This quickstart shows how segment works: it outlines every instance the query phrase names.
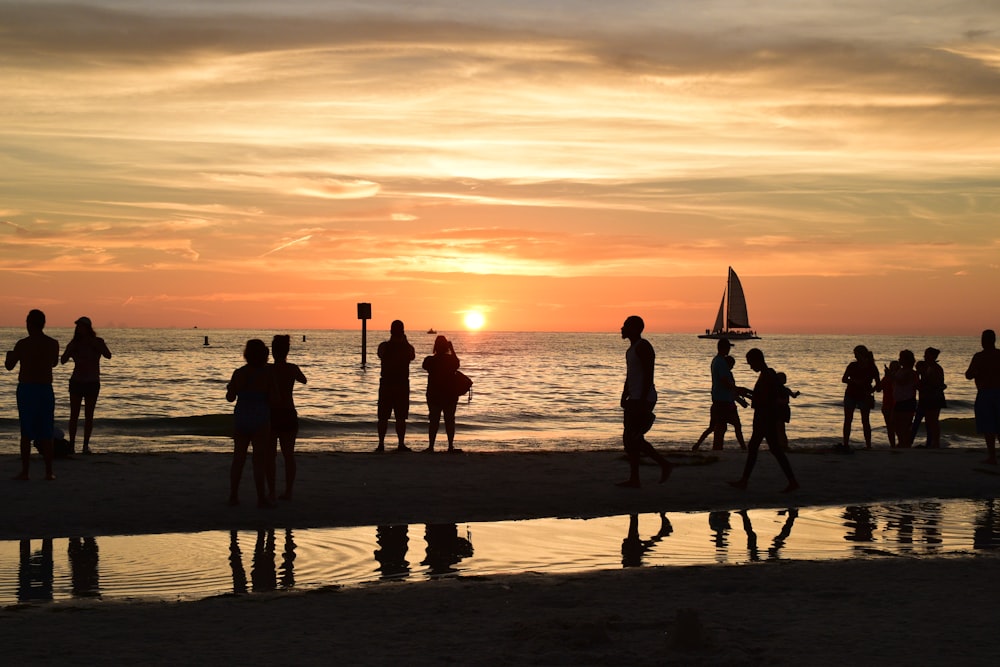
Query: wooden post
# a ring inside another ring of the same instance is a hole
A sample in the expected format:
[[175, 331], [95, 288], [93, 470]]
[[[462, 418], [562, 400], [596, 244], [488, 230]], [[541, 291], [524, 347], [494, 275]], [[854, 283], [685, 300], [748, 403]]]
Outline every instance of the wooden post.
[[371, 318], [371, 303], [357, 303], [357, 311], [358, 319], [362, 321], [362, 334], [361, 357], [361, 365], [364, 369], [367, 364], [366, 358], [367, 354], [367, 333], [366, 328], [367, 320]]

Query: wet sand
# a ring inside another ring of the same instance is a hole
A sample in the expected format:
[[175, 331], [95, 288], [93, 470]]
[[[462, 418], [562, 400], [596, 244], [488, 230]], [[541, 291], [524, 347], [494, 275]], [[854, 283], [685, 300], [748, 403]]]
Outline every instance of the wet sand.
[[[0, 609], [0, 645], [9, 661], [84, 664], [97, 659], [151, 664], [196, 663], [389, 664], [778, 664], [993, 663], [1000, 644], [992, 616], [998, 599], [991, 583], [1000, 571], [1000, 558], [982, 554], [958, 558], [887, 558], [833, 562], [765, 562], [745, 566], [635, 569], [587, 574], [498, 576], [221, 598], [185, 603], [75, 601], [37, 606], [20, 605]], [[991, 498], [1000, 496], [1000, 470], [980, 464], [982, 450], [859, 451], [853, 455], [796, 452], [790, 457], [803, 489], [789, 496], [778, 492], [785, 484], [774, 460], [763, 451], [747, 492], [730, 488], [725, 482], [740, 476], [743, 454], [734, 448], [720, 453], [670, 452], [677, 467], [666, 484], [657, 484], [658, 468], [642, 467], [643, 489], [616, 488], [628, 471], [618, 452], [411, 454], [301, 454], [296, 498], [273, 509], [256, 509], [248, 465], [238, 508], [226, 505], [229, 454], [97, 455], [57, 461], [55, 482], [43, 482], [41, 462], [33, 459], [32, 482], [0, 481], [1, 539], [284, 527], [298, 528], [395, 523], [467, 522], [540, 517], [586, 517], [630, 513], [865, 503], [923, 498]], [[670, 644], [678, 615], [688, 609], [704, 630], [704, 639], [687, 648]], [[17, 472], [17, 457], [0, 455], [0, 469]]]

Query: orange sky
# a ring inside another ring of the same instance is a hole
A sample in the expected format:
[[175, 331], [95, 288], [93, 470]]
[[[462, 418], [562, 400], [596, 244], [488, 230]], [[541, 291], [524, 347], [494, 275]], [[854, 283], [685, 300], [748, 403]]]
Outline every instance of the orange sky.
[[27, 309], [39, 306], [56, 326], [89, 314], [98, 329], [119, 326], [356, 328], [356, 302], [372, 302], [376, 329], [400, 317], [412, 328], [458, 329], [467, 310], [481, 310], [490, 329], [616, 331], [627, 314], [641, 313], [652, 331], [699, 332], [712, 324], [730, 264], [742, 277], [752, 325], [761, 332], [973, 334], [998, 325], [996, 308], [977, 305], [1000, 287], [1000, 132], [1000, 7], [987, 1], [948, 5], [900, 0], [878, 3], [779, 2], [441, 2], [197, 1], [1, 2], [0, 139], [0, 326], [22, 326]]

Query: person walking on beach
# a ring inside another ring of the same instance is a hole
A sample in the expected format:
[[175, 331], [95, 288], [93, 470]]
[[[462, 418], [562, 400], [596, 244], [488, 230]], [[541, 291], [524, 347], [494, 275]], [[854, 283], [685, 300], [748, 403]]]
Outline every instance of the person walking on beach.
[[870, 419], [870, 412], [874, 405], [874, 392], [880, 380], [878, 370], [874, 360], [874, 356], [865, 345], [856, 345], [853, 351], [855, 360], [849, 363], [842, 377], [842, 381], [845, 385], [843, 435], [841, 449], [845, 451], [850, 449], [850, 436], [852, 428], [853, 417], [856, 410], [860, 411], [866, 450], [872, 448], [872, 435]]
[[[275, 335], [272, 340], [273, 371], [275, 377], [276, 395], [270, 409], [270, 429], [271, 449], [277, 454], [279, 444], [284, 464], [285, 482], [284, 492], [278, 497], [284, 500], [291, 500], [297, 469], [294, 453], [299, 424], [293, 396], [295, 382], [306, 384], [308, 379], [297, 365], [287, 361], [290, 348], [290, 335]], [[267, 482], [270, 501], [274, 500], [276, 481], [276, 468], [273, 456], [269, 462], [267, 473]]]
[[629, 479], [618, 483], [618, 486], [640, 488], [639, 465], [641, 455], [648, 455], [661, 466], [660, 484], [667, 480], [673, 467], [644, 437], [651, 427], [655, 417], [653, 410], [657, 400], [657, 394], [654, 382], [655, 352], [651, 344], [641, 336], [644, 329], [644, 322], [639, 316], [633, 315], [627, 318], [621, 328], [621, 337], [630, 341], [630, 346], [626, 352], [626, 377], [620, 403], [624, 411], [623, 424], [623, 443], [630, 467]]
[[266, 477], [268, 461], [273, 468], [276, 453], [271, 447], [270, 428], [270, 407], [277, 393], [273, 367], [267, 364], [269, 352], [265, 343], [258, 339], [247, 340], [244, 352], [245, 365], [235, 370], [227, 387], [226, 401], [231, 402], [236, 401], [234, 408], [234, 454], [230, 474], [230, 505], [239, 505], [238, 492], [243, 470], [249, 447], [253, 445], [253, 458], [252, 462], [258, 507], [271, 507], [266, 487]]
[[974, 354], [965, 375], [967, 379], [975, 381], [977, 392], [974, 408], [977, 432], [984, 435], [987, 451], [987, 458], [983, 463], [997, 465], [996, 444], [997, 434], [1000, 429], [1000, 351], [996, 347], [996, 334], [994, 330], [987, 329], [982, 332], [981, 339], [982, 350]]
[[779, 419], [783, 418], [779, 413], [779, 394], [781, 390], [774, 370], [767, 366], [763, 352], [757, 348], [751, 348], [746, 355], [747, 362], [754, 371], [758, 373], [758, 378], [753, 390], [751, 407], [754, 411], [752, 435], [748, 443], [747, 457], [742, 477], [729, 483], [733, 488], [746, 489], [752, 472], [754, 468], [761, 443], [766, 440], [771, 453], [778, 462], [787, 479], [788, 483], [783, 492], [790, 492], [799, 488], [785, 451], [781, 448], [777, 428]]
[[27, 337], [18, 340], [13, 349], [6, 353], [5, 367], [10, 372], [20, 363], [16, 396], [21, 434], [20, 438], [21, 472], [14, 479], [29, 480], [30, 451], [34, 440], [43, 457], [45, 468], [45, 479], [55, 480], [52, 467], [53, 459], [54, 414], [55, 404], [52, 369], [59, 364], [59, 343], [44, 333], [46, 318], [42, 310], [34, 309], [27, 314], [26, 321]]
[[395, 430], [398, 441], [396, 452], [412, 451], [404, 444], [410, 402], [409, 395], [409, 365], [415, 358], [415, 348], [407, 341], [403, 322], [395, 319], [390, 325], [390, 339], [381, 343], [376, 350], [381, 363], [377, 415], [378, 445], [375, 451], [380, 453], [385, 451], [384, 443], [388, 428], [389, 417], [395, 415]]
[[75, 452], [75, 442], [81, 405], [83, 402], [84, 408], [83, 454], [91, 454], [90, 444], [95, 409], [100, 389], [100, 361], [102, 357], [111, 359], [112, 355], [103, 338], [97, 336], [89, 317], [84, 316], [77, 319], [73, 338], [67, 345], [61, 359], [61, 364], [66, 364], [71, 358], [74, 362], [74, 368], [69, 380], [70, 412], [68, 431], [71, 452]]
[[709, 432], [714, 433], [712, 450], [722, 450], [724, 437], [728, 423], [733, 425], [736, 438], [741, 448], [746, 450], [737, 404], [737, 400], [746, 406], [741, 397], [749, 392], [745, 389], [737, 386], [732, 371], [736, 361], [728, 354], [732, 346], [728, 339], [720, 338], [717, 343], [717, 354], [713, 357], [710, 368], [711, 378], [711, 394], [710, 425], [691, 449], [696, 452]]
[[940, 411], [946, 407], [945, 392], [946, 387], [943, 368], [936, 362], [941, 351], [933, 347], [929, 347], [925, 349], [923, 369], [919, 376], [918, 389], [918, 412], [923, 413], [926, 435], [926, 448], [940, 448]]
[[894, 404], [893, 412], [894, 426], [898, 448], [911, 448], [913, 439], [912, 428], [913, 420], [917, 405], [916, 395], [917, 385], [917, 375], [914, 369], [915, 359], [913, 352], [907, 349], [900, 352], [898, 360], [899, 367], [892, 377]]
[[452, 342], [442, 335], [435, 338], [432, 355], [425, 357], [422, 366], [428, 373], [426, 396], [429, 414], [428, 436], [429, 444], [425, 452], [433, 452], [442, 414], [443, 412], [449, 453], [460, 452], [454, 446], [455, 424], [458, 396], [454, 388], [455, 371], [460, 368], [460, 361], [456, 354]]

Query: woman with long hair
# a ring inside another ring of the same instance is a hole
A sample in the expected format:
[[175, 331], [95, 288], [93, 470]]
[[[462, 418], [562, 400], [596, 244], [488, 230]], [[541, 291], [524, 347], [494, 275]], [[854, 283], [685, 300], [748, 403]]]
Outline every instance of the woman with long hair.
[[842, 377], [842, 382], [846, 385], [844, 397], [844, 415], [842, 449], [846, 451], [850, 447], [849, 443], [854, 413], [856, 409], [860, 411], [866, 450], [872, 448], [872, 432], [869, 413], [874, 406], [874, 392], [880, 381], [879, 373], [872, 353], [863, 345], [857, 345], [853, 351], [855, 360], [849, 363]]
[[252, 443], [254, 455], [252, 463], [258, 507], [270, 507], [266, 486], [267, 460], [273, 468], [275, 453], [271, 448], [270, 429], [270, 407], [277, 394], [274, 379], [273, 367], [267, 364], [269, 351], [265, 343], [258, 339], [247, 340], [243, 356], [247, 364], [234, 371], [227, 387], [226, 401], [234, 402], [234, 452], [230, 475], [230, 505], [239, 505], [238, 491], [248, 450]]
[[425, 452], [433, 452], [442, 414], [443, 412], [448, 443], [448, 453], [461, 451], [454, 447], [455, 427], [455, 417], [457, 408], [458, 396], [454, 388], [455, 371], [460, 367], [460, 361], [455, 352], [452, 344], [444, 335], [438, 335], [435, 340], [432, 355], [425, 358], [422, 366], [428, 373], [428, 381], [426, 395], [429, 413], [429, 445]]
[[84, 407], [83, 454], [91, 454], [90, 444], [95, 409], [100, 390], [100, 358], [111, 359], [112, 355], [103, 338], [97, 336], [89, 317], [84, 316], [77, 319], [73, 338], [68, 344], [61, 358], [61, 363], [65, 365], [71, 358], [75, 363], [69, 382], [70, 404], [70, 417], [68, 430], [70, 450], [75, 452], [75, 441], [78, 425], [81, 403]]

